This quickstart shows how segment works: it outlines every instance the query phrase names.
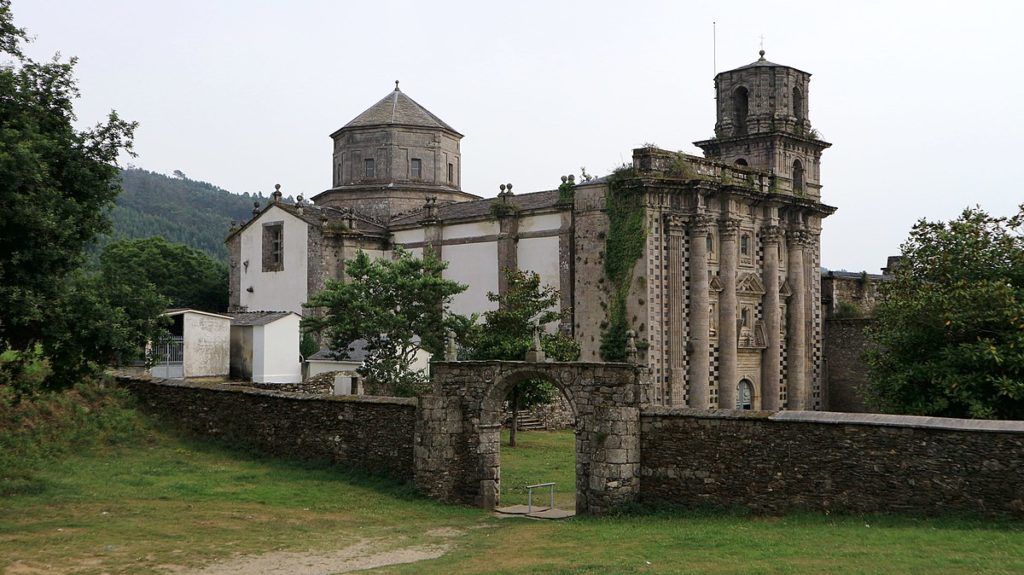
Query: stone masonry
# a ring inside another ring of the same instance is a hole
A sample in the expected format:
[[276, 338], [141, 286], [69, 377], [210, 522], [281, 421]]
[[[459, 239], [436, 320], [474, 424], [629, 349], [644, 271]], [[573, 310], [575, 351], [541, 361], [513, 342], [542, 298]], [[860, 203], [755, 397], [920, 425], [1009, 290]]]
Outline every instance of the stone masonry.
[[121, 377], [118, 381], [132, 392], [144, 409], [170, 421], [189, 432], [203, 436], [229, 439], [272, 455], [301, 459], [331, 461], [403, 481], [413, 476], [413, 440], [416, 412], [416, 400], [406, 398], [385, 398], [361, 396], [323, 396], [256, 389], [233, 385], [196, 383], [173, 380]]
[[641, 471], [641, 499], [646, 502], [705, 507], [745, 508], [759, 514], [778, 514], [800, 510], [819, 512], [901, 512], [917, 514], [961, 513], [1024, 515], [1024, 422], [963, 420], [944, 418], [816, 412], [749, 412], [729, 410], [714, 413], [653, 407], [642, 412]]
[[639, 421], [641, 397], [645, 385], [644, 369], [628, 364], [488, 362], [449, 362], [433, 364], [434, 394], [420, 397], [415, 453], [417, 487], [426, 494], [445, 501], [467, 503], [489, 508], [497, 506], [500, 480], [499, 441], [503, 402], [514, 385], [527, 379], [543, 379], [556, 385], [566, 397], [576, 415], [576, 509], [578, 513], [601, 513], [623, 504], [635, 501], [639, 491], [640, 441]]

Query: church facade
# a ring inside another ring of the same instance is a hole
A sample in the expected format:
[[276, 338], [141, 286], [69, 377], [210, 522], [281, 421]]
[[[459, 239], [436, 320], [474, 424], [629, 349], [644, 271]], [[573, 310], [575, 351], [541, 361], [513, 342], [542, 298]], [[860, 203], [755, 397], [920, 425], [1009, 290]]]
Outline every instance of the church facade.
[[561, 325], [547, 327], [569, 333], [580, 343], [584, 362], [616, 359], [624, 355], [622, 332], [630, 329], [656, 384], [655, 403], [698, 408], [822, 409], [822, 312], [819, 276], [821, 222], [835, 210], [821, 202], [820, 157], [829, 144], [819, 138], [808, 118], [809, 73], [766, 61], [763, 54], [755, 63], [716, 75], [717, 119], [714, 138], [696, 143], [704, 152], [704, 158], [648, 147], [633, 150], [632, 163], [608, 176], [577, 182], [566, 180], [556, 189], [521, 194], [505, 183], [496, 198], [481, 198], [461, 190], [461, 134], [397, 88], [333, 134], [332, 187], [306, 202], [285, 205], [276, 198], [230, 234], [230, 299], [233, 310], [304, 311], [300, 305], [332, 279], [345, 280], [344, 262], [361, 250], [385, 258], [399, 246], [420, 255], [429, 249], [449, 263], [445, 276], [470, 286], [453, 301], [453, 312], [467, 314], [492, 308], [486, 293], [504, 291], [504, 268], [531, 270], [562, 293], [562, 305], [573, 312]]

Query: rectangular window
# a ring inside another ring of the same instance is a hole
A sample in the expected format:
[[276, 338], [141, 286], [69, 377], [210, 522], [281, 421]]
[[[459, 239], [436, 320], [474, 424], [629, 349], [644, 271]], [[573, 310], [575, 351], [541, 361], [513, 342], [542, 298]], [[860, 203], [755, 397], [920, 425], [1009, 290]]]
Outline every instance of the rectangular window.
[[370, 158], [364, 160], [364, 178], [371, 179], [376, 177], [375, 172], [375, 163], [374, 159]]
[[411, 161], [410, 171], [410, 175], [412, 179], [422, 179], [422, 164], [421, 159], [413, 158]]
[[263, 224], [262, 251], [262, 271], [266, 272], [283, 271], [283, 222], [272, 222]]
[[453, 183], [454, 179], [454, 167], [453, 163], [448, 163], [447, 168], [447, 179], [448, 183]]

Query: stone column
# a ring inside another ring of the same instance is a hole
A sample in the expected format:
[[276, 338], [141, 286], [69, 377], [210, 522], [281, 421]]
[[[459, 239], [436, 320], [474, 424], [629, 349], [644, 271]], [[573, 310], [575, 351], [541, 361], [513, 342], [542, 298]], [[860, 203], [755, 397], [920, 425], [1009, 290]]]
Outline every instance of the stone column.
[[441, 221], [434, 219], [428, 221], [420, 222], [424, 230], [424, 255], [429, 252], [439, 259], [443, 258], [442, 249], [442, 243], [443, 231]]
[[710, 216], [698, 213], [691, 216], [688, 223], [689, 233], [689, 281], [690, 293], [688, 350], [689, 354], [689, 408], [710, 409], [710, 367], [709, 348], [710, 344], [709, 331], [709, 285], [706, 244], [710, 221]]
[[560, 309], [564, 315], [559, 327], [561, 333], [570, 337], [575, 334], [574, 323], [575, 314], [574, 289], [574, 275], [575, 259], [573, 210], [571, 204], [566, 208], [562, 208], [560, 213], [559, 248], [559, 275]]
[[781, 338], [780, 286], [779, 275], [779, 245], [783, 232], [779, 225], [767, 225], [762, 228], [764, 263], [764, 276], [765, 294], [763, 302], [763, 314], [766, 331], [766, 348], [762, 357], [761, 390], [761, 410], [777, 410], [781, 408], [780, 402], [781, 384], [780, 380]]
[[517, 248], [518, 234], [518, 217], [513, 213], [499, 218], [499, 236], [497, 241], [498, 261], [498, 293], [504, 295], [508, 290], [507, 270], [518, 270]]
[[683, 222], [676, 217], [669, 217], [664, 224], [668, 232], [668, 261], [669, 273], [668, 277], [669, 287], [669, 336], [668, 340], [670, 385], [665, 394], [664, 403], [673, 407], [685, 407], [685, 386], [686, 376], [684, 367], [685, 363], [686, 343], [684, 339], [684, 305], [685, 299], [684, 270], [684, 235]]
[[740, 221], [733, 218], [727, 218], [719, 222], [720, 246], [720, 275], [722, 290], [719, 296], [719, 315], [718, 328], [719, 350], [719, 380], [718, 401], [719, 408], [730, 409], [735, 408], [737, 379], [737, 299], [736, 295], [737, 263], [737, 239]]
[[809, 390], [807, 380], [805, 307], [806, 303], [804, 257], [804, 247], [806, 240], [806, 232], [802, 230], [793, 230], [788, 233], [788, 280], [792, 294], [787, 309], [788, 313], [787, 332], [787, 364], [788, 408], [792, 410], [803, 410], [808, 409]]

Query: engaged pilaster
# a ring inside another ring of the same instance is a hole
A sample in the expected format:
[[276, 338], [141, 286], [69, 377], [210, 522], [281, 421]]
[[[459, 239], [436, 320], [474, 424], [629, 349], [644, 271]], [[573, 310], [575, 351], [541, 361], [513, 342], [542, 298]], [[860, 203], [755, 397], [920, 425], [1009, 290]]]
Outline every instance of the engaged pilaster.
[[763, 305], [763, 314], [767, 332], [766, 339], [766, 347], [762, 359], [761, 390], [761, 409], [770, 410], [777, 410], [781, 408], [780, 400], [781, 388], [781, 313], [780, 306], [779, 245], [784, 232], [779, 225], [767, 225], [762, 228], [764, 263], [764, 275], [765, 293]]
[[787, 331], [787, 364], [788, 408], [792, 410], [807, 410], [809, 403], [809, 391], [807, 383], [806, 356], [806, 329], [805, 318], [806, 296], [805, 289], [804, 248], [808, 240], [807, 231], [800, 229], [788, 231], [788, 280], [792, 293], [787, 310], [788, 314]]
[[669, 297], [669, 339], [668, 343], [670, 376], [669, 388], [666, 390], [664, 402], [672, 407], [685, 407], [685, 388], [686, 380], [685, 363], [686, 343], [684, 339], [684, 325], [685, 317], [683, 304], [685, 299], [684, 254], [685, 222], [678, 218], [670, 216], [665, 223], [668, 233]]
[[737, 370], [737, 303], [736, 288], [737, 266], [737, 241], [740, 219], [728, 218], [720, 221], [718, 226], [720, 237], [720, 279], [722, 290], [719, 295], [718, 313], [719, 371], [718, 407], [731, 410], [736, 404]]
[[689, 364], [689, 408], [710, 409], [710, 362], [709, 353], [710, 337], [709, 310], [710, 300], [706, 242], [711, 218], [703, 214], [693, 214], [689, 220], [689, 284], [690, 290], [688, 364]]

